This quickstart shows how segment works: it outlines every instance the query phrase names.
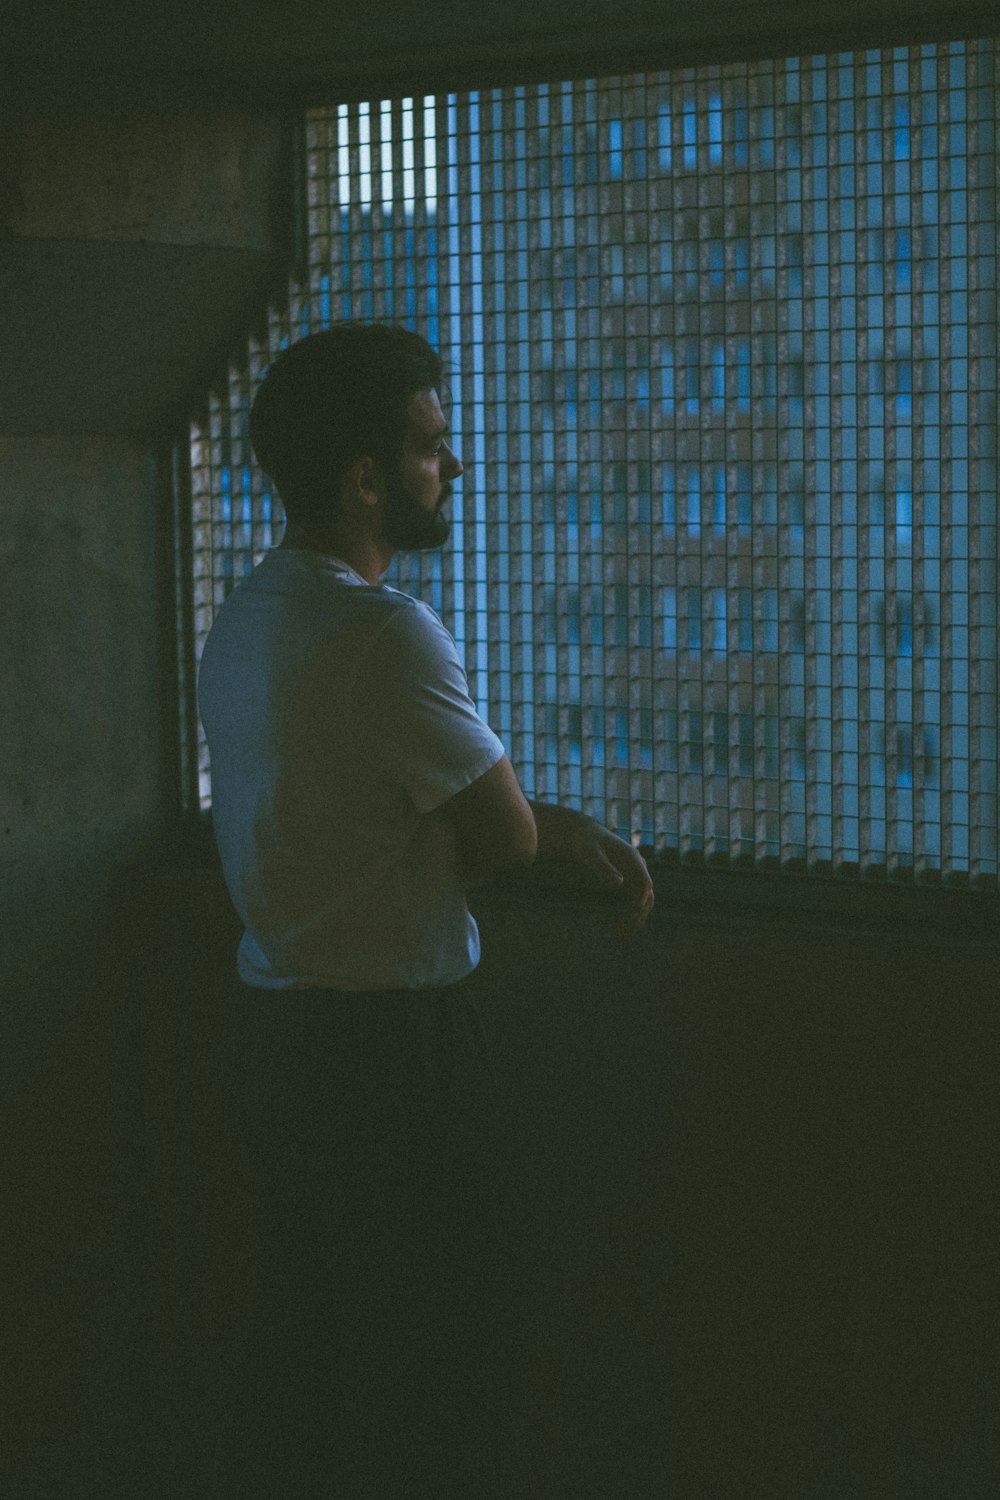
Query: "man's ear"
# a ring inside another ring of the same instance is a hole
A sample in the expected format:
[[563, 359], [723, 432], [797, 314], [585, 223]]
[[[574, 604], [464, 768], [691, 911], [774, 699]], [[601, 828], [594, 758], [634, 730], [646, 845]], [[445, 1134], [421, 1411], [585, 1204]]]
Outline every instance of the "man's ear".
[[354, 459], [347, 472], [346, 478], [353, 493], [366, 505], [375, 505], [382, 499], [384, 488], [381, 468], [369, 455], [361, 455]]

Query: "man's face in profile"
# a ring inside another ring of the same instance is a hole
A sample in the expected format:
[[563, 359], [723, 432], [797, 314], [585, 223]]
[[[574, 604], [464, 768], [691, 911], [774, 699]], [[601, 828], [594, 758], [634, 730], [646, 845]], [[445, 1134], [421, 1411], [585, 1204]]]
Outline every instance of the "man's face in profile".
[[399, 465], [387, 478], [382, 523], [383, 541], [394, 550], [411, 551], [438, 548], [447, 541], [451, 532], [451, 521], [442, 514], [452, 492], [452, 481], [463, 473], [462, 465], [445, 440], [448, 429], [436, 391], [426, 389], [411, 396], [407, 411], [409, 424]]

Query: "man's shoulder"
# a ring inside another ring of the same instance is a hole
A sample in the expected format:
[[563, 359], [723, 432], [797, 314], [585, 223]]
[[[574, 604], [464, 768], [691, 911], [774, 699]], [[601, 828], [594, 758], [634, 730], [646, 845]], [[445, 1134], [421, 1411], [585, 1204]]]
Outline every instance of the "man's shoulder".
[[238, 580], [215, 611], [209, 635], [214, 649], [222, 638], [243, 639], [249, 623], [300, 652], [305, 630], [317, 651], [329, 644], [342, 648], [345, 640], [351, 641], [353, 650], [364, 650], [388, 632], [389, 640], [403, 642], [418, 641], [444, 629], [438, 617], [422, 601], [389, 586], [361, 584], [331, 571], [301, 566], [294, 553], [290, 558], [275, 551], [266, 554], [246, 576]]
[[417, 683], [451, 681], [460, 671], [461, 667], [454, 639], [436, 611], [424, 601], [393, 589], [383, 589], [378, 614], [365, 629], [366, 659], [378, 680], [409, 691]]
[[451, 637], [437, 612], [424, 601], [385, 585], [382, 590], [383, 598], [382, 628], [395, 639], [405, 641], [445, 644], [451, 641]]
[[253, 597], [255, 608], [268, 598], [275, 606], [339, 616], [348, 615], [357, 619], [366, 618], [376, 630], [402, 608], [423, 608], [420, 601], [386, 584], [367, 584], [346, 567], [331, 566], [326, 559], [318, 560], [308, 553], [294, 549], [288, 553], [276, 548], [266, 553], [230, 595], [240, 594], [247, 604]]

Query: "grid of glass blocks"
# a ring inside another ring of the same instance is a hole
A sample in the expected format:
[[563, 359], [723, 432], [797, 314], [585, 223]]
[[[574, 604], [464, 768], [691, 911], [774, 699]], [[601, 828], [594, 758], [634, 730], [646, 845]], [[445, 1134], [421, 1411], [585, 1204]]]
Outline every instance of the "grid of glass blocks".
[[[995, 886], [997, 873], [997, 48], [986, 40], [341, 105], [307, 115], [308, 267], [192, 426], [195, 655], [219, 603], [276, 539], [281, 511], [247, 445], [248, 404], [274, 350], [342, 318], [397, 321], [419, 330], [443, 353], [449, 417], [466, 473], [455, 487], [452, 538], [440, 552], [397, 556], [385, 580], [430, 602], [455, 636], [479, 710], [502, 739], [528, 796], [581, 808], [635, 843], [692, 857], [845, 874]], [[210, 767], [200, 740], [199, 799], [210, 806]]]

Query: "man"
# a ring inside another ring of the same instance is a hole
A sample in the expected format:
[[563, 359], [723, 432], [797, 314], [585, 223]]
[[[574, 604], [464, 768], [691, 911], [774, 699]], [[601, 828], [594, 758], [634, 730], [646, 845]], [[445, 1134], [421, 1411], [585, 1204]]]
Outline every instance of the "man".
[[[399, 1322], [421, 1302], [436, 1335], [450, 1316], [475, 1320], [485, 1283], [457, 1284], [493, 1239], [461, 1239], [498, 1206], [504, 1113], [473, 991], [481, 947], [466, 892], [499, 873], [529, 866], [540, 852], [582, 864], [621, 892], [623, 939], [643, 926], [654, 902], [649, 872], [638, 852], [587, 816], [525, 799], [503, 745], [477, 714], [453, 640], [428, 605], [380, 583], [396, 552], [441, 547], [451, 532], [446, 506], [463, 466], [448, 444], [438, 356], [421, 337], [400, 327], [346, 323], [293, 344], [273, 362], [253, 404], [249, 429], [255, 455], [281, 495], [288, 520], [283, 540], [233, 592], [216, 615], [199, 668], [199, 704], [211, 755], [214, 826], [227, 886], [245, 929], [236, 956], [241, 989], [229, 1020], [239, 1123], [260, 1208], [268, 1341], [257, 1362], [275, 1375], [259, 1402], [283, 1413], [271, 1437], [302, 1465], [320, 1419], [304, 1393], [286, 1402], [312, 1344], [313, 1392], [325, 1383], [368, 1381], [352, 1424], [338, 1408], [341, 1460], [378, 1403], [376, 1360], [357, 1374], [378, 1338], [398, 1343], [378, 1358], [392, 1369], [379, 1443], [385, 1452], [389, 1427], [408, 1455], [439, 1404], [416, 1401], [409, 1426], [402, 1412]], [[359, 1286], [358, 1243], [370, 1245], [367, 1263], [395, 1269], [420, 1241], [425, 1268], [442, 1255], [449, 1268], [435, 1290], [410, 1279], [391, 1311], [356, 1320], [349, 1351], [343, 1300], [332, 1322], [341, 1353], [332, 1365], [316, 1316], [334, 1259], [343, 1285]], [[426, 1392], [433, 1356], [415, 1333], [406, 1348], [420, 1346], [408, 1390]], [[434, 1472], [440, 1487], [461, 1432], [450, 1427]], [[466, 1472], [460, 1483], [482, 1494], [483, 1474]]]

